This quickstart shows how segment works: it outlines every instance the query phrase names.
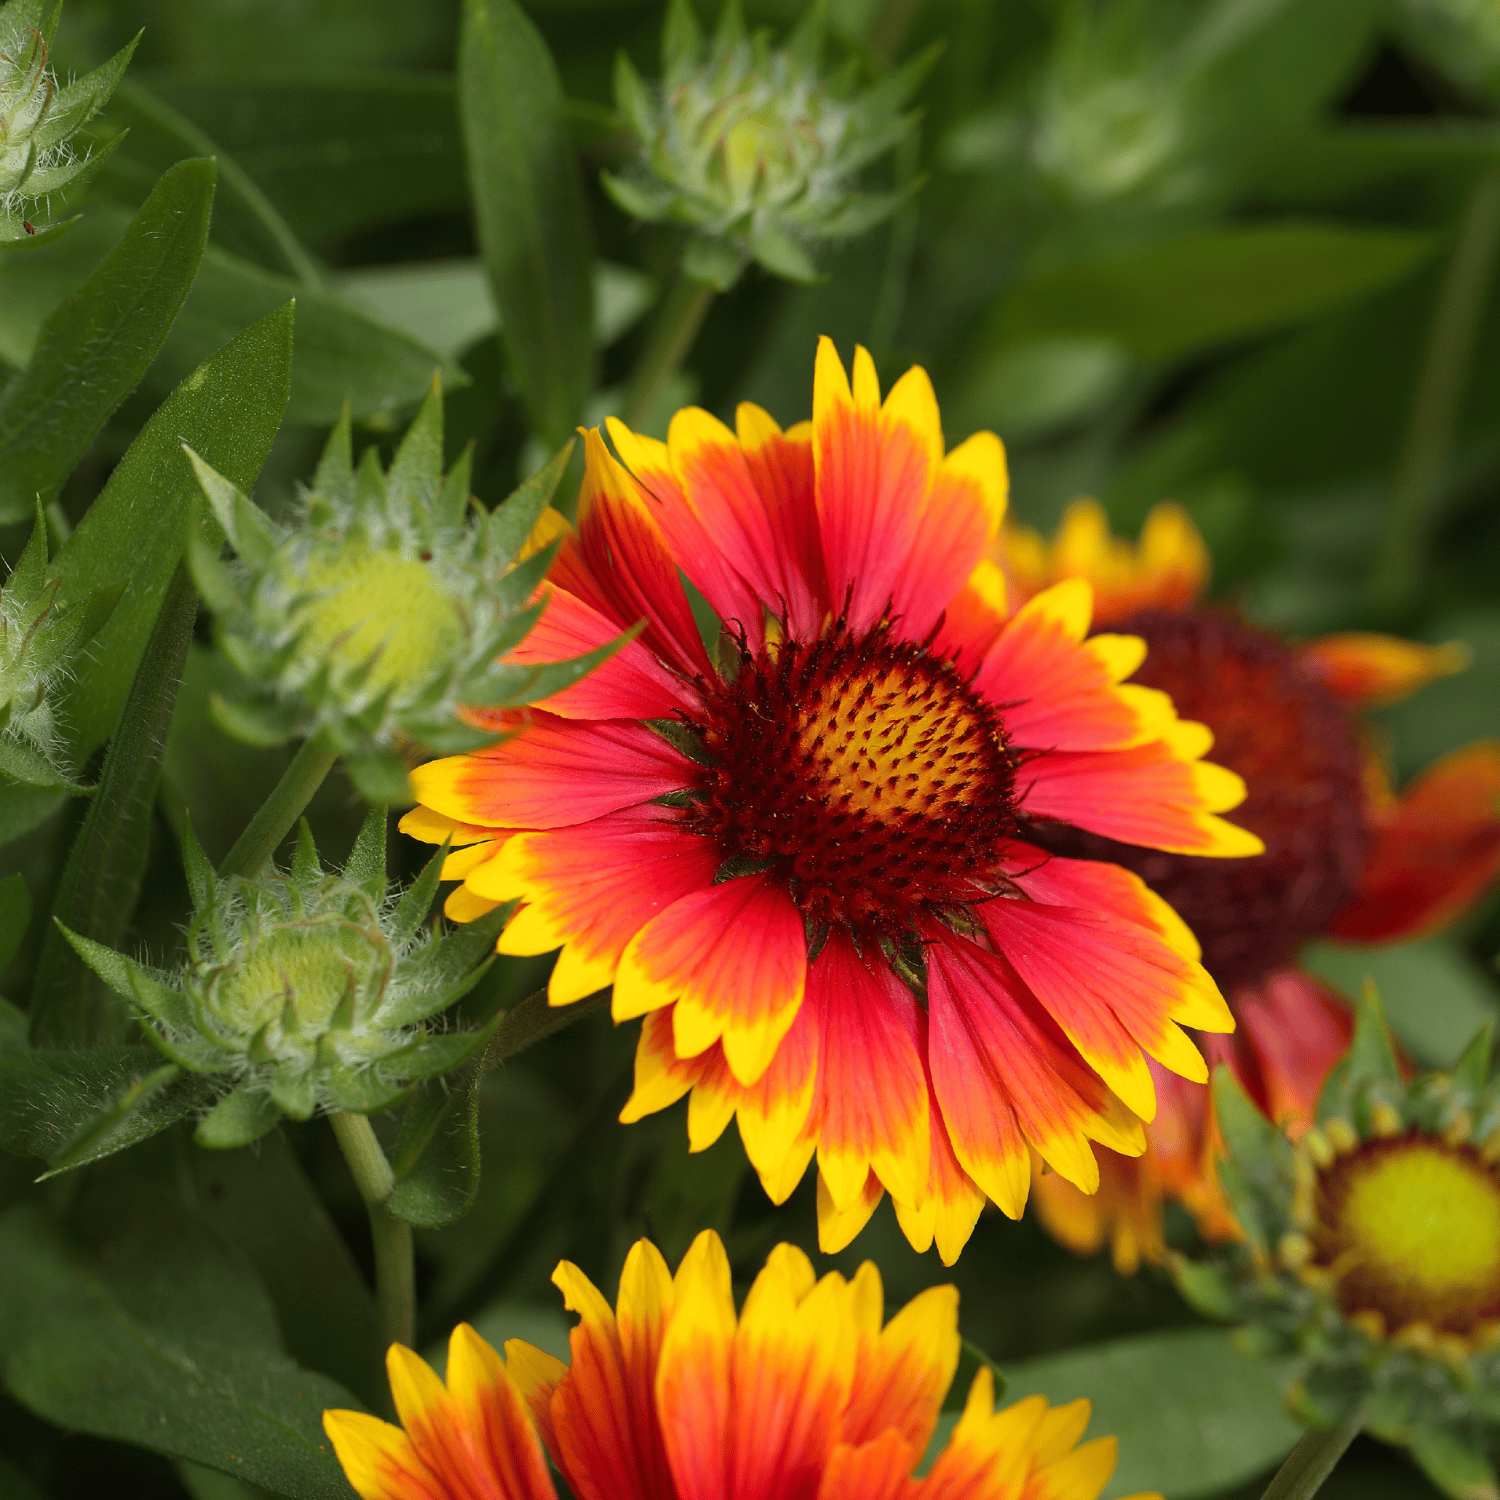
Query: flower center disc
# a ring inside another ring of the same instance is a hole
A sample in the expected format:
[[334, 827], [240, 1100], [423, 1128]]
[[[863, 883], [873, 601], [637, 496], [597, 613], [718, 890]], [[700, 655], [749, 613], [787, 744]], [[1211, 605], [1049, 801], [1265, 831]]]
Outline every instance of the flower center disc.
[[1319, 1184], [1319, 1261], [1339, 1268], [1340, 1299], [1347, 1312], [1378, 1311], [1392, 1330], [1413, 1322], [1426, 1322], [1435, 1330], [1468, 1334], [1479, 1320], [1500, 1314], [1500, 1182], [1473, 1151], [1419, 1138], [1368, 1144], [1324, 1175]]
[[892, 640], [883, 628], [856, 638], [839, 628], [814, 642], [788, 642], [747, 662], [733, 682], [713, 685], [705, 694], [705, 719], [696, 725], [712, 762], [700, 776], [697, 830], [718, 839], [727, 858], [780, 867], [802, 909], [814, 922], [837, 922], [870, 936], [910, 933], [921, 911], [960, 905], [981, 895], [988, 870], [1014, 828], [1015, 761], [998, 715], [969, 689], [950, 663], [931, 658], [920, 645]]

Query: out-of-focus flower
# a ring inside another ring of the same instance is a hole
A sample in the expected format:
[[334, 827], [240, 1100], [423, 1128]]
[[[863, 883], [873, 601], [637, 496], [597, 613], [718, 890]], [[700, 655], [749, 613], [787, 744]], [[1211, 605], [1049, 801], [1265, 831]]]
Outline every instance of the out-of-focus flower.
[[410, 741], [437, 751], [474, 747], [494, 737], [462, 721], [465, 707], [511, 708], [578, 678], [590, 662], [561, 663], [542, 669], [505, 664], [498, 659], [520, 641], [538, 614], [527, 602], [550, 557], [540, 554], [514, 566], [566, 463], [564, 453], [492, 514], [469, 500], [467, 455], [444, 478], [442, 404], [436, 384], [385, 472], [373, 447], [354, 468], [348, 412], [333, 433], [293, 526], [281, 527], [194, 454], [191, 458], [204, 494], [238, 555], [238, 568], [226, 566], [206, 539], [197, 537], [188, 555], [200, 593], [215, 614], [218, 644], [256, 696], [214, 703], [223, 728], [253, 743], [274, 744], [296, 735], [322, 734], [347, 758], [358, 785], [372, 800], [409, 801], [399, 750]]
[[435, 1031], [426, 1024], [469, 991], [487, 968], [498, 918], [439, 937], [423, 924], [440, 880], [437, 858], [399, 901], [389, 901], [385, 872], [385, 810], [373, 810], [342, 873], [324, 872], [305, 820], [290, 872], [268, 870], [254, 878], [218, 878], [188, 829], [184, 854], [196, 910], [187, 934], [188, 960], [176, 974], [164, 974], [64, 929], [65, 937], [88, 965], [137, 1012], [147, 1037], [171, 1062], [224, 1084], [226, 1090], [198, 1127], [199, 1144], [230, 1148], [257, 1139], [283, 1115], [305, 1120], [318, 1108], [368, 1113], [393, 1106], [417, 1082], [458, 1066], [485, 1040], [482, 1032]]
[[[551, 1003], [563, 1006], [613, 983], [615, 1019], [645, 1017], [628, 1122], [692, 1094], [688, 1122], [693, 1149], [707, 1148], [734, 1117], [769, 1196], [783, 1202], [818, 1154], [820, 1236], [826, 1249], [848, 1244], [888, 1189], [911, 1243], [956, 1258], [988, 1196], [1013, 1218], [1024, 1210], [1032, 1149], [1087, 1193], [1098, 1183], [1091, 1139], [1135, 1152], [1157, 1103], [1146, 1056], [1202, 1082], [1208, 1072], [1180, 1026], [1226, 1029], [1231, 1020], [1182, 923], [1132, 875], [1104, 864], [1051, 860], [1018, 835], [1020, 814], [1177, 850], [1216, 856], [1257, 853], [1260, 841], [1215, 815], [1242, 799], [1239, 778], [1200, 759], [1208, 731], [1177, 718], [1168, 696], [1125, 683], [1144, 653], [1132, 637], [1087, 635], [1092, 591], [1071, 580], [1007, 616], [999, 571], [983, 558], [1007, 501], [1002, 445], [982, 432], [948, 453], [926, 373], [912, 369], [881, 402], [872, 360], [857, 350], [852, 386], [829, 340], [817, 355], [813, 421], [783, 433], [760, 408], [740, 406], [737, 435], [701, 409], [679, 411], [663, 444], [609, 424], [618, 460], [590, 433], [579, 535], [566, 541], [550, 574], [547, 613], [514, 657], [528, 662], [586, 649], [645, 618], [644, 633], [591, 677], [540, 705], [524, 729], [493, 750], [437, 761], [412, 773], [420, 804], [400, 825], [416, 838], [460, 844], [444, 873], [463, 882], [446, 909], [458, 921], [514, 898], [525, 903], [499, 942], [506, 954], [561, 953], [550, 982]], [[724, 622], [712, 649], [699, 633], [678, 569]]]
[[446, 1385], [414, 1352], [393, 1344], [387, 1361], [400, 1428], [354, 1411], [326, 1410], [323, 1423], [350, 1483], [364, 1500], [556, 1500], [545, 1456], [557, 1465], [573, 1494], [593, 1500], [658, 1500], [728, 1494], [748, 1500], [867, 1500], [1094, 1500], [1114, 1469], [1117, 1440], [1103, 1437], [1078, 1447], [1090, 1413], [1087, 1400], [1052, 1409], [1039, 1395], [995, 1412], [992, 1374], [981, 1366], [951, 1437], [922, 1479], [910, 1477], [932, 1437], [960, 1356], [955, 1287], [927, 1289], [882, 1327], [885, 1301], [878, 1269], [867, 1261], [850, 1283], [835, 1271], [818, 1280], [806, 1255], [787, 1243], [773, 1250], [736, 1317], [728, 1260], [716, 1233], [700, 1233], [673, 1277], [657, 1247], [642, 1239], [627, 1256], [615, 1310], [575, 1265], [562, 1261], [552, 1278], [581, 1320], [571, 1333], [571, 1362], [566, 1364], [520, 1340], [507, 1341], [504, 1358], [465, 1324], [450, 1339]]
[[[1467, 663], [1462, 645], [1427, 646], [1375, 634], [1343, 634], [1294, 645], [1198, 600], [1209, 578], [1208, 554], [1187, 515], [1175, 506], [1161, 505], [1149, 516], [1138, 548], [1111, 536], [1101, 508], [1087, 500], [1072, 507], [1050, 547], [1032, 533], [1007, 532], [998, 555], [1012, 588], [1024, 596], [1069, 577], [1089, 579], [1096, 588], [1096, 620], [1142, 636], [1151, 650], [1136, 679], [1171, 694], [1175, 704], [1213, 730], [1213, 755], [1246, 779], [1250, 793], [1232, 817], [1266, 842], [1262, 856], [1229, 865], [1123, 846], [1108, 839], [1041, 836], [1049, 849], [1124, 864], [1171, 904], [1203, 945], [1203, 962], [1222, 987], [1239, 1024], [1232, 1039], [1205, 1038], [1210, 1057], [1227, 1062], [1268, 1117], [1296, 1130], [1306, 1127], [1322, 1081], [1349, 1039], [1349, 1011], [1341, 997], [1295, 966], [1302, 943], [1319, 935], [1356, 943], [1386, 943], [1434, 932], [1469, 908], [1500, 873], [1500, 745], [1481, 741], [1435, 763], [1397, 797], [1359, 732], [1358, 711], [1390, 702]], [[1182, 1198], [1212, 1238], [1236, 1233], [1215, 1180], [1216, 1133], [1209, 1093], [1193, 1084], [1157, 1074], [1162, 1103], [1141, 1158], [1112, 1160], [1103, 1174], [1108, 1189], [1087, 1200], [1054, 1175], [1039, 1183], [1037, 1201], [1043, 1219], [1063, 1242], [1085, 1253], [1110, 1240], [1122, 1268], [1162, 1251], [1159, 1204], [1164, 1196]]]
[[862, 92], [855, 87], [850, 69], [827, 75], [822, 69], [823, 7], [815, 4], [784, 48], [772, 48], [764, 35], [747, 36], [737, 0], [728, 0], [717, 34], [707, 49], [686, 0], [675, 0], [663, 33], [661, 84], [649, 87], [622, 53], [616, 67], [617, 106], [635, 141], [637, 156], [631, 168], [603, 175], [605, 187], [624, 211], [642, 220], [678, 222], [693, 231], [683, 268], [693, 279], [722, 290], [731, 286], [751, 259], [776, 274], [801, 282], [817, 279], [812, 253], [821, 243], [861, 234], [893, 213], [910, 192], [858, 192], [857, 175], [910, 131], [917, 117], [903, 110], [936, 55], [926, 53]]
[[57, 689], [66, 678], [73, 655], [97, 632], [118, 597], [118, 590], [94, 594], [71, 607], [58, 604], [61, 580], [48, 572], [46, 524], [39, 505], [32, 533], [20, 559], [0, 591], [0, 777], [39, 787], [71, 787], [73, 779], [61, 749], [56, 716]]
[[98, 69], [63, 88], [49, 64], [49, 54], [60, 15], [60, 5], [42, 0], [12, 0], [0, 10], [0, 245], [35, 243], [49, 227], [47, 204], [82, 184], [123, 137], [82, 158], [69, 144], [81, 128], [105, 105], [118, 83], [135, 48], [134, 40]]
[[1333, 1426], [1358, 1408], [1374, 1434], [1405, 1446], [1447, 1493], [1468, 1500], [1497, 1495], [1496, 1477], [1484, 1452], [1500, 1418], [1500, 1082], [1491, 1072], [1491, 1028], [1486, 1027], [1451, 1073], [1424, 1073], [1405, 1083], [1373, 990], [1362, 999], [1351, 1045], [1327, 1081], [1310, 1124], [1295, 1142], [1266, 1121], [1226, 1068], [1218, 1069], [1213, 1092], [1228, 1152], [1221, 1176], [1245, 1240], [1210, 1264], [1181, 1264], [1178, 1282], [1205, 1311], [1246, 1321], [1246, 1342], [1266, 1353], [1298, 1353], [1302, 1359], [1288, 1404], [1309, 1425]]

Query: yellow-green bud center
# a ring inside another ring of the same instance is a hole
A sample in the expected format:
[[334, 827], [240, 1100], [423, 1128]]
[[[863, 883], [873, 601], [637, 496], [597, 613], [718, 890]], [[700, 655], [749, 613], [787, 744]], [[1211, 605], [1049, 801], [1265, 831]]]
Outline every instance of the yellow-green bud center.
[[327, 918], [300, 924], [280, 925], [261, 932], [249, 953], [222, 976], [214, 992], [214, 1009], [232, 1028], [249, 1038], [268, 1022], [280, 1021], [290, 1001], [299, 1031], [313, 1039], [325, 1029], [352, 985], [367, 979], [378, 956], [367, 932], [352, 923]]
[[453, 600], [422, 562], [362, 545], [344, 544], [314, 555], [305, 571], [304, 583], [321, 596], [303, 608], [307, 633], [304, 650], [315, 660], [328, 660], [337, 674], [352, 670], [375, 658], [368, 683], [375, 691], [421, 684], [435, 664], [451, 658], [463, 646], [463, 623]]

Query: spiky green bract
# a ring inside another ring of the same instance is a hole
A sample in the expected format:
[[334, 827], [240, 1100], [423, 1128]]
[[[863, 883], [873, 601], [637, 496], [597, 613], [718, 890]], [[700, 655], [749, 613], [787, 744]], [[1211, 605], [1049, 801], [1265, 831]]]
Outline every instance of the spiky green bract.
[[1241, 1342], [1255, 1353], [1300, 1355], [1299, 1375], [1287, 1395], [1291, 1413], [1310, 1426], [1330, 1428], [1358, 1409], [1374, 1435], [1407, 1448], [1436, 1484], [1463, 1500], [1497, 1496], [1496, 1477], [1486, 1454], [1500, 1434], [1500, 1328], [1483, 1328], [1473, 1337], [1436, 1334], [1425, 1322], [1394, 1329], [1368, 1314], [1347, 1315], [1337, 1297], [1337, 1280], [1310, 1259], [1318, 1173], [1372, 1142], [1430, 1141], [1471, 1152], [1491, 1166], [1500, 1155], [1500, 1079], [1491, 1069], [1491, 1027], [1484, 1028], [1451, 1072], [1429, 1072], [1404, 1080], [1377, 995], [1370, 988], [1360, 1003], [1351, 1045], [1324, 1085], [1312, 1127], [1295, 1144], [1252, 1105], [1227, 1067], [1218, 1067], [1213, 1083], [1215, 1108], [1229, 1157], [1221, 1166], [1222, 1183], [1246, 1240], [1208, 1261], [1178, 1263], [1175, 1270], [1182, 1293], [1207, 1315], [1242, 1322]]
[[443, 850], [399, 900], [389, 895], [385, 873], [385, 811], [372, 811], [342, 872], [324, 871], [305, 820], [290, 871], [220, 879], [187, 829], [184, 854], [196, 910], [187, 932], [188, 961], [173, 975], [164, 974], [64, 929], [68, 942], [107, 984], [133, 1006], [150, 1040], [177, 1066], [221, 1080], [225, 1091], [199, 1125], [197, 1139], [205, 1146], [229, 1148], [255, 1140], [284, 1115], [301, 1121], [320, 1109], [370, 1113], [392, 1107], [417, 1083], [461, 1065], [486, 1038], [486, 1031], [443, 1030], [434, 1020], [471, 989], [488, 967], [507, 908], [442, 935], [425, 920], [439, 882]]
[[49, 205], [83, 182], [123, 137], [91, 155], [80, 155], [70, 144], [81, 128], [105, 105], [117, 85], [136, 46], [135, 39], [101, 67], [72, 84], [62, 87], [50, 63], [50, 51], [60, 16], [61, 0], [11, 0], [0, 9], [0, 246], [20, 247], [54, 238], [63, 226], [52, 221]]
[[0, 592], [0, 778], [46, 788], [75, 787], [56, 724], [58, 688], [66, 680], [73, 657], [102, 624], [119, 593], [96, 594], [66, 609], [56, 602], [61, 580], [48, 568], [46, 524], [39, 506], [30, 540]]
[[636, 160], [625, 172], [603, 174], [604, 186], [624, 211], [642, 220], [678, 222], [693, 231], [683, 267], [692, 279], [724, 291], [752, 259], [776, 275], [804, 283], [818, 278], [812, 254], [821, 242], [858, 235], [892, 214], [911, 191], [863, 193], [855, 187], [860, 172], [895, 145], [912, 127], [917, 116], [903, 109], [936, 56], [926, 53], [861, 92], [849, 68], [828, 76], [821, 67], [824, 6], [815, 3], [784, 48], [772, 48], [765, 34], [746, 36], [737, 0], [729, 0], [713, 42], [706, 46], [687, 0], [673, 0], [663, 34], [661, 83], [648, 86], [622, 53], [616, 67], [616, 105], [636, 145]]
[[566, 663], [522, 667], [501, 660], [524, 638], [542, 609], [531, 601], [552, 554], [544, 551], [513, 565], [567, 465], [566, 448], [492, 514], [469, 499], [467, 455], [444, 477], [442, 401], [436, 381], [387, 472], [372, 448], [354, 468], [348, 411], [334, 431], [292, 525], [281, 527], [193, 453], [188, 454], [211, 509], [237, 554], [237, 565], [226, 565], [203, 536], [189, 548], [189, 563], [202, 597], [214, 614], [219, 646], [248, 684], [248, 696], [214, 702], [221, 726], [243, 740], [264, 745], [319, 733], [347, 758], [358, 785], [372, 801], [402, 801], [407, 785], [398, 747], [409, 742], [442, 754], [472, 749], [495, 738], [458, 720], [459, 708], [508, 708], [546, 696], [575, 681], [607, 651]]

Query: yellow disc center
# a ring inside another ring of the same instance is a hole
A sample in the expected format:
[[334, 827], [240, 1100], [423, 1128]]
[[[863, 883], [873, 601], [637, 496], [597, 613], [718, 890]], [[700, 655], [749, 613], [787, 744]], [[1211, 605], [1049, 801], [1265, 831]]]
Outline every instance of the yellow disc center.
[[1358, 1251], [1368, 1267], [1419, 1292], [1436, 1297], [1484, 1289], [1500, 1274], [1500, 1183], [1476, 1160], [1440, 1145], [1416, 1142], [1372, 1158], [1351, 1174], [1339, 1219], [1345, 1243]]
[[914, 674], [903, 665], [875, 666], [852, 677], [823, 681], [805, 703], [797, 746], [835, 803], [883, 824], [904, 823], [910, 818], [945, 820], [993, 791], [994, 767], [1007, 767], [999, 734], [960, 683], [945, 674]]
[[305, 575], [307, 586], [321, 595], [305, 609], [307, 652], [314, 660], [331, 660], [337, 670], [348, 671], [375, 659], [367, 684], [375, 690], [419, 685], [461, 646], [464, 626], [452, 600], [422, 562], [387, 551], [346, 545], [312, 558]]

